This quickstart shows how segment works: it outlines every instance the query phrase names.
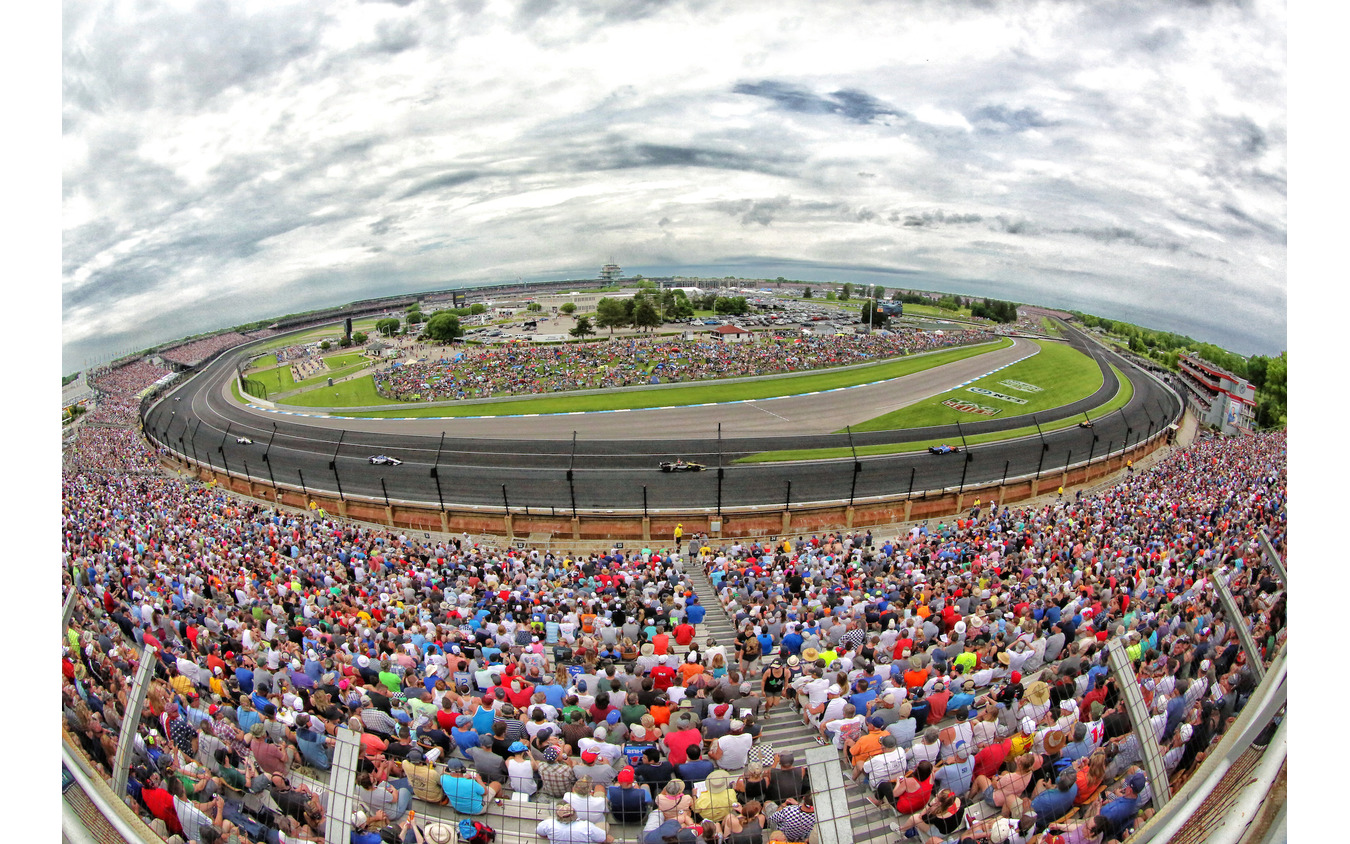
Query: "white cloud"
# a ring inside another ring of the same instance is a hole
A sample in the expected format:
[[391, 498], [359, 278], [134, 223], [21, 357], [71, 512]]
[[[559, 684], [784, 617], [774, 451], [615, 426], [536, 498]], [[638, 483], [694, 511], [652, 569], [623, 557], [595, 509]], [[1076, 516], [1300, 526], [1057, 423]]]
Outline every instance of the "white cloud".
[[353, 3], [180, 6], [71, 2], [65, 16], [63, 136], [63, 330], [69, 359], [111, 353], [130, 324], [143, 324], [137, 342], [308, 307], [456, 281], [592, 271], [611, 256], [627, 267], [773, 264], [918, 270], [1014, 298], [1069, 294], [1087, 310], [1153, 303], [1185, 286], [1253, 297], [1263, 320], [1237, 331], [1198, 313], [1190, 333], [1240, 348], [1277, 351], [1283, 335], [1286, 140], [1283, 8], [1269, 2], [1195, 9], [1168, 3], [1035, 2], [970, 6], [939, 2], [824, 4], [806, 2], [538, 3], [528, 15], [516, 4]]

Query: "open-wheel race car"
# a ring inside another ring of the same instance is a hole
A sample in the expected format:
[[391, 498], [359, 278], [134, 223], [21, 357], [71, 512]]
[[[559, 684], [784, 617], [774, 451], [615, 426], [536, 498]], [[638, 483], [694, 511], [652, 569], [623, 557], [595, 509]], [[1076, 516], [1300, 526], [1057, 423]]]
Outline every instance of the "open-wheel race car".
[[659, 464], [661, 472], [693, 472], [702, 471], [706, 468], [703, 464], [685, 461], [681, 459], [673, 461], [664, 461]]
[[935, 446], [931, 446], [927, 449], [930, 454], [939, 455], [958, 453], [960, 452], [960, 447], [944, 444]]
[[394, 466], [401, 465], [403, 462], [395, 458], [384, 455], [377, 455], [369, 457], [369, 463], [373, 465], [385, 465]]

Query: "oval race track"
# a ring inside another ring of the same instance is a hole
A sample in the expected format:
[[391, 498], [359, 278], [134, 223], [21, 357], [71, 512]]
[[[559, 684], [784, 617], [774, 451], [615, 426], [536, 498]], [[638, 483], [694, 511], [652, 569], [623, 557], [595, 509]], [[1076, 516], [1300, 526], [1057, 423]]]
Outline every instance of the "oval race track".
[[[1183, 407], [1177, 394], [1126, 360], [1059, 323], [1070, 343], [1096, 359], [1104, 370], [1104, 385], [1094, 396], [1037, 418], [1059, 418], [1103, 404], [1117, 391], [1107, 360], [1134, 383], [1135, 395], [1123, 409], [1097, 420], [1093, 429], [1068, 428], [1039, 436], [970, 447], [968, 463], [961, 455], [911, 454], [860, 458], [856, 478], [852, 459], [731, 466], [734, 459], [765, 450], [848, 447], [848, 436], [831, 432], [952, 387], [1032, 354], [1037, 348], [1023, 339], [1012, 347], [886, 383], [814, 395], [741, 403], [639, 411], [484, 419], [356, 419], [293, 415], [243, 406], [230, 397], [229, 387], [244, 348], [227, 354], [150, 406], [143, 419], [147, 435], [185, 457], [241, 476], [335, 494], [428, 504], [527, 507], [540, 510], [641, 510], [645, 503], [650, 510], [714, 507], [726, 507], [779, 504], [790, 503], [841, 501], [957, 487], [963, 480], [967, 486], [1050, 472], [1132, 445], [1175, 422]], [[855, 446], [939, 439], [960, 444], [955, 426], [854, 434]], [[1030, 426], [1029, 417], [1015, 417], [960, 425], [965, 435]], [[708, 465], [702, 473], [662, 474], [657, 462], [678, 457]], [[389, 454], [405, 462], [396, 468], [368, 464], [373, 454]], [[240, 434], [254, 440], [252, 446], [234, 442]]]

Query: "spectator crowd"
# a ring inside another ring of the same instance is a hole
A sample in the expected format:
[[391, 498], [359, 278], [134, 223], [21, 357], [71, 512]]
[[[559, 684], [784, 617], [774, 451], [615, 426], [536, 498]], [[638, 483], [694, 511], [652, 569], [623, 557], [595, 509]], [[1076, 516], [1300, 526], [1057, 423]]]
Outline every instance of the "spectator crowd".
[[1020, 841], [1045, 832], [1076, 843], [1121, 840], [1140, 817], [1147, 817], [1152, 794], [1137, 740], [1106, 654], [1107, 641], [1119, 641], [1137, 674], [1172, 785], [1183, 783], [1255, 689], [1258, 680], [1213, 589], [1219, 577], [1228, 585], [1265, 661], [1272, 659], [1287, 634], [1283, 587], [1264, 560], [1256, 533], [1266, 531], [1283, 547], [1287, 456], [1283, 433], [1204, 441], [1095, 495], [1063, 499], [1033, 508], [972, 507], [968, 516], [876, 544], [868, 537], [827, 536], [769, 546], [737, 544], [726, 550], [700, 549], [725, 610], [735, 619], [741, 667], [755, 670], [755, 656], [777, 649], [764, 674], [766, 703], [795, 698], [804, 723], [835, 748], [873, 803], [899, 814], [891, 829], [940, 842], [964, 826], [963, 836]]
[[[66, 589], [78, 589], [76, 612], [62, 644], [63, 727], [101, 773], [110, 773], [130, 687], [144, 652], [154, 661], [154, 677], [136, 733], [129, 793], [160, 834], [188, 841], [322, 841], [328, 801], [322, 788], [341, 726], [359, 736], [354, 842], [449, 843], [448, 828], [410, 814], [416, 800], [477, 817], [512, 795], [553, 806], [536, 833], [554, 844], [605, 843], [616, 824], [641, 825], [641, 844], [754, 844], [808, 841], [816, 824], [811, 781], [798, 759], [761, 738], [766, 715], [785, 706], [828, 745], [875, 804], [895, 814], [895, 833], [930, 841], [1119, 841], [1148, 810], [1151, 788], [1105, 647], [1120, 641], [1138, 676], [1170, 777], [1185, 780], [1252, 694], [1257, 680], [1213, 591], [1222, 577], [1268, 661], [1287, 636], [1283, 590], [1263, 561], [1257, 531], [1284, 547], [1287, 445], [1281, 433], [1234, 440], [1203, 440], [1100, 492], [1017, 509], [975, 505], [962, 518], [914, 527], [894, 538], [832, 533], [763, 544], [692, 536], [672, 549], [542, 552], [447, 540], [425, 540], [234, 497], [211, 486], [120, 469], [91, 457], [63, 475], [62, 542]], [[855, 353], [804, 342], [748, 346], [748, 365], [771, 367], [787, 356], [802, 364]], [[740, 365], [741, 358], [672, 358], [662, 344], [623, 340], [615, 354], [679, 362], [681, 375]], [[705, 571], [737, 633], [731, 641], [709, 636], [690, 572]], [[88, 452], [129, 450], [109, 428]], [[557, 349], [497, 349], [540, 362]]]
[[993, 334], [980, 329], [944, 333], [903, 330], [865, 335], [836, 335], [756, 333], [754, 341], [730, 344], [712, 340], [614, 338], [586, 344], [541, 345], [525, 343], [486, 347], [457, 346], [452, 358], [406, 364], [376, 373], [376, 388], [382, 396], [401, 401], [463, 399], [556, 392], [763, 375], [851, 365], [913, 353], [993, 340]]
[[160, 354], [166, 360], [181, 366], [195, 366], [211, 358], [221, 352], [246, 342], [250, 339], [241, 333], [231, 331], [188, 342], [165, 351]]

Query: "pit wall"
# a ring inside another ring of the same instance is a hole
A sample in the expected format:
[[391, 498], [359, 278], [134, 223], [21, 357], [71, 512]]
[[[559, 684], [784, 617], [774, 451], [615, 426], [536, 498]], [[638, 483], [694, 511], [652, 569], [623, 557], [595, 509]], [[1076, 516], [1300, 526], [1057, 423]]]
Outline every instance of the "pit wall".
[[720, 516], [709, 507], [680, 512], [664, 510], [644, 518], [640, 511], [594, 512], [579, 510], [576, 517], [519, 508], [451, 506], [442, 511], [433, 505], [402, 501], [385, 502], [356, 496], [342, 496], [283, 484], [275, 487], [264, 479], [247, 479], [170, 455], [160, 457], [165, 468], [258, 500], [301, 509], [319, 510], [345, 518], [406, 530], [491, 536], [525, 547], [565, 541], [632, 540], [669, 542], [677, 523], [682, 524], [685, 536], [703, 532], [715, 538], [767, 538], [889, 525], [919, 520], [945, 518], [964, 513], [977, 500], [1009, 504], [1092, 483], [1124, 469], [1128, 460], [1137, 462], [1167, 444], [1166, 434], [1161, 433], [1122, 452], [1060, 471], [956, 490], [935, 490], [911, 496], [899, 495], [856, 501], [852, 507], [845, 501], [804, 504], [723, 508]]

